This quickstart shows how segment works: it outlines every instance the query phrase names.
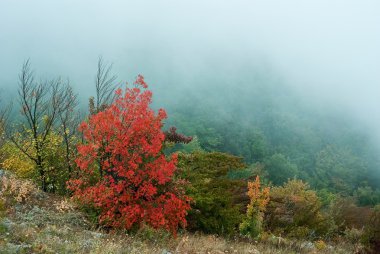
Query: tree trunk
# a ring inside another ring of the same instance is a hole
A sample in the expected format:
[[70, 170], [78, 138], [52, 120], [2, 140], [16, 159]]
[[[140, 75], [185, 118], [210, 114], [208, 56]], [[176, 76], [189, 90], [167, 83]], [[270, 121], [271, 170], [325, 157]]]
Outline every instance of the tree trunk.
[[40, 175], [41, 185], [42, 190], [45, 192], [47, 191], [47, 187], [46, 180], [45, 171], [42, 164], [42, 160], [41, 156], [38, 156], [37, 161], [37, 167]]

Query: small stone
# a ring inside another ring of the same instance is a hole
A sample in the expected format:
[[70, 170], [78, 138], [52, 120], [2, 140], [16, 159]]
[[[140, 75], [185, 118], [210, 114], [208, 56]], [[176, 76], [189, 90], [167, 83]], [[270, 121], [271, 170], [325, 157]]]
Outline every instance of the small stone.
[[165, 249], [163, 250], [162, 250], [161, 254], [173, 254], [171, 252]]
[[301, 244], [301, 248], [307, 249], [311, 250], [309, 249], [314, 249], [314, 244], [311, 242], [305, 242]]

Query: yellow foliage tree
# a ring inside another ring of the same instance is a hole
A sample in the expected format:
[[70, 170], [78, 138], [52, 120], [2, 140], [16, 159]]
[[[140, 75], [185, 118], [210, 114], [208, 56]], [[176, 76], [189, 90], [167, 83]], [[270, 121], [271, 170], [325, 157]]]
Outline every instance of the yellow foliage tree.
[[[40, 155], [43, 159], [44, 162], [42, 166], [46, 172], [46, 181], [48, 190], [51, 191], [65, 192], [65, 183], [69, 177], [69, 173], [66, 169], [65, 154], [62, 136], [55, 132], [51, 132], [47, 137], [45, 142], [44, 149], [42, 149]], [[28, 151], [32, 158], [24, 153], [20, 152], [20, 147], [17, 147], [14, 142], [6, 142], [1, 149], [1, 152], [5, 157], [1, 165], [5, 169], [14, 172], [18, 177], [27, 178], [31, 178], [39, 182], [40, 182], [39, 172], [35, 162], [31, 159], [35, 157], [35, 150], [33, 150], [33, 138], [24, 138], [16, 133], [12, 138], [17, 139], [17, 143], [23, 150]], [[32, 135], [31, 131], [28, 135]]]
[[266, 207], [269, 202], [269, 198], [270, 188], [268, 187], [262, 188], [261, 185], [259, 176], [256, 176], [255, 182], [248, 182], [248, 191], [247, 193], [250, 199], [250, 202], [247, 207], [247, 215], [244, 219], [240, 226], [240, 230], [241, 234], [250, 236], [255, 238], [260, 236], [262, 230], [262, 226], [264, 217], [264, 213], [266, 209]]
[[19, 152], [19, 150], [15, 145], [10, 142], [6, 142], [2, 148], [1, 147], [1, 152], [4, 156], [4, 160], [1, 164], [2, 168], [14, 172], [18, 177], [25, 178], [32, 178], [34, 173], [34, 170], [35, 166], [33, 161], [25, 155], [24, 154]]

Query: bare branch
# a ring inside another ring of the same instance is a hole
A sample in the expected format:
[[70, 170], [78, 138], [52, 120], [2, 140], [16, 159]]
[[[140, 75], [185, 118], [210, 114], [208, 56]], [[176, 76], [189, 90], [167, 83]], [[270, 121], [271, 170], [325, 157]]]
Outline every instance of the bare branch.
[[61, 135], [63, 136], [65, 148], [65, 155], [66, 165], [69, 172], [72, 172], [72, 160], [71, 158], [74, 152], [75, 148], [75, 144], [72, 143], [72, 137], [75, 136], [80, 120], [79, 115], [74, 111], [78, 104], [77, 96], [74, 92], [68, 81], [65, 85], [62, 96], [63, 96], [64, 100], [62, 104], [62, 107], [59, 112], [59, 115]]
[[112, 64], [104, 63], [103, 58], [99, 56], [96, 75], [95, 80], [96, 96], [94, 106], [96, 113], [101, 111], [105, 108], [112, 103], [115, 97], [115, 91], [118, 84], [114, 82], [116, 82], [117, 76], [111, 74], [112, 68]]

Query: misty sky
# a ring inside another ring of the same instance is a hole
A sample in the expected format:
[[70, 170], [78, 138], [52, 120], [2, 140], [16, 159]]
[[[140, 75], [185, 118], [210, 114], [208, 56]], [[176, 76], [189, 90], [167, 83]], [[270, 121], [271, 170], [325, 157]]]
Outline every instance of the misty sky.
[[[207, 74], [207, 80], [217, 83], [222, 77], [232, 81], [236, 75], [242, 81], [248, 70], [258, 68], [267, 69], [295, 88], [304, 98], [328, 104], [355, 116], [380, 134], [378, 128], [380, 121], [380, 0], [313, 0], [211, 1], [132, 1], [16, 0], [0, 0], [0, 86], [4, 93], [16, 90], [18, 73], [24, 60], [30, 58], [37, 75], [43, 77], [54, 77], [59, 75], [70, 80], [83, 99], [93, 93], [93, 81], [97, 59], [100, 54], [107, 60], [114, 63], [114, 70], [121, 80], [131, 81], [139, 72], [147, 77], [148, 82], [164, 91], [185, 91], [201, 89], [198, 81]], [[223, 83], [219, 88], [223, 90]]]

